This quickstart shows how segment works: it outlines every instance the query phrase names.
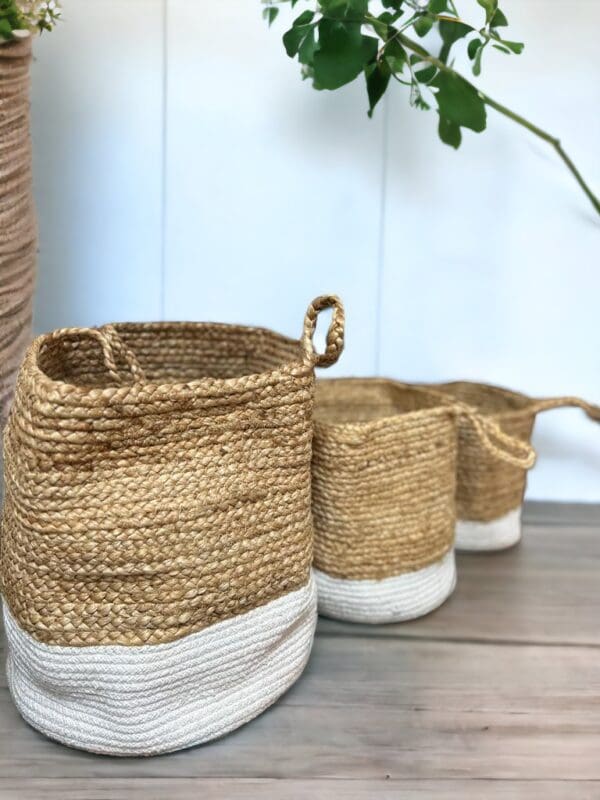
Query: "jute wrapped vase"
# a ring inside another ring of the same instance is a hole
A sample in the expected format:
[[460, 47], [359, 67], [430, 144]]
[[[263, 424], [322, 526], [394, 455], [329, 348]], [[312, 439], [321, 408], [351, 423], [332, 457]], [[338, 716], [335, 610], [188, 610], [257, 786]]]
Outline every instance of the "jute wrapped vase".
[[32, 303], [35, 275], [37, 236], [33, 197], [32, 192], [29, 91], [31, 55], [31, 38], [22, 41], [0, 44], [0, 429], [3, 427], [12, 396], [16, 372], [31, 338]]
[[[457, 481], [457, 520], [456, 543], [458, 549], [470, 551], [491, 551], [507, 549], [521, 540], [521, 511], [526, 488], [527, 471], [518, 466], [492, 458], [468, 425], [461, 424], [459, 432], [459, 451]], [[478, 410], [483, 417], [498, 424], [504, 432], [530, 444], [537, 413], [563, 407], [580, 407], [592, 420], [600, 421], [600, 408], [576, 397], [532, 398], [523, 394], [492, 385], [462, 381], [428, 386], [429, 390], [437, 390], [453, 400], [470, 404]]]
[[441, 393], [382, 379], [336, 379], [317, 382], [313, 462], [313, 509], [315, 529], [314, 568], [318, 589], [319, 611], [329, 617], [364, 623], [400, 622], [421, 616], [435, 609], [451, 594], [456, 582], [454, 543], [456, 520], [456, 473], [459, 427], [471, 430], [486, 455], [522, 469], [531, 466], [535, 458], [531, 446], [504, 434], [495, 422], [484, 417], [466, 405], [444, 397]]
[[[8, 645], [8, 682], [15, 702], [24, 719], [48, 736], [75, 747], [114, 755], [156, 754], [200, 743], [224, 734], [256, 716], [279, 697], [299, 676], [310, 654], [316, 619], [316, 594], [311, 572], [313, 536], [310, 471], [313, 433], [314, 367], [334, 364], [343, 349], [343, 310], [338, 298], [323, 297], [308, 308], [301, 342], [262, 329], [214, 324], [120, 324], [97, 329], [67, 329], [43, 336], [34, 341], [19, 372], [16, 394], [5, 433], [6, 498], [3, 521], [0, 572]], [[324, 355], [316, 355], [311, 341], [320, 309], [335, 308]]]

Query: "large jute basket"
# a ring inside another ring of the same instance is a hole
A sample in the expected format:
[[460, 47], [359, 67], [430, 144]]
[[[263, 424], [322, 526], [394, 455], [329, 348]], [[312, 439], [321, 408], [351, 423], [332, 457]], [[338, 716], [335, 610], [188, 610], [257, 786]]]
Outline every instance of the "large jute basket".
[[[472, 551], [493, 551], [514, 546], [521, 538], [521, 512], [526, 487], [527, 471], [516, 465], [494, 459], [482, 445], [469, 425], [462, 424], [459, 430], [460, 441], [457, 478], [457, 520], [456, 543], [458, 549]], [[580, 407], [593, 420], [600, 421], [600, 408], [576, 397], [534, 398], [496, 386], [471, 382], [461, 381], [426, 387], [440, 391], [450, 398], [474, 406], [486, 419], [495, 421], [504, 432], [526, 443], [530, 442], [537, 414], [547, 410], [564, 407]]]
[[313, 509], [315, 528], [314, 564], [321, 614], [339, 619], [369, 623], [399, 622], [421, 616], [438, 607], [452, 592], [456, 579], [454, 552], [456, 476], [458, 426], [469, 428], [489, 456], [525, 469], [535, 461], [531, 446], [504, 434], [493, 421], [481, 416], [468, 406], [430, 391], [384, 379], [336, 379], [317, 382], [313, 455]]
[[[24, 719], [47, 735], [69, 745], [101, 753], [146, 755], [175, 750], [219, 737], [254, 717], [277, 699], [299, 676], [309, 656], [316, 619], [316, 592], [310, 570], [313, 538], [310, 485], [314, 367], [334, 364], [343, 348], [343, 309], [337, 297], [321, 297], [309, 306], [300, 342], [263, 329], [215, 324], [119, 324], [98, 329], [68, 329], [37, 338], [25, 356], [5, 434], [6, 496], [1, 540], [0, 571], [8, 645], [8, 682], [15, 702]], [[311, 344], [319, 311], [334, 308], [325, 353], [318, 355]]]
[[4, 425], [12, 396], [16, 373], [31, 338], [32, 301], [35, 276], [37, 234], [32, 185], [29, 88], [30, 84], [31, 38], [0, 44], [0, 430]]

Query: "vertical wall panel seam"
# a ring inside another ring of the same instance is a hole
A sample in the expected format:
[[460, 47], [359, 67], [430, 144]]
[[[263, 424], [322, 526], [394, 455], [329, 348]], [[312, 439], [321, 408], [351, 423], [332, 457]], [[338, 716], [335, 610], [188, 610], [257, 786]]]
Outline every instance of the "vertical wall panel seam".
[[162, 0], [162, 131], [161, 154], [161, 236], [160, 273], [160, 318], [164, 321], [166, 313], [166, 279], [167, 257], [167, 169], [168, 159], [167, 155], [168, 139], [168, 60], [169, 56], [168, 43], [169, 30], [168, 25], [168, 0]]
[[381, 365], [382, 323], [382, 311], [383, 287], [385, 264], [385, 243], [388, 165], [389, 115], [389, 99], [387, 95], [383, 98], [382, 118], [381, 163], [380, 180], [379, 217], [377, 255], [375, 312], [375, 346], [374, 371], [376, 375], [380, 374]]

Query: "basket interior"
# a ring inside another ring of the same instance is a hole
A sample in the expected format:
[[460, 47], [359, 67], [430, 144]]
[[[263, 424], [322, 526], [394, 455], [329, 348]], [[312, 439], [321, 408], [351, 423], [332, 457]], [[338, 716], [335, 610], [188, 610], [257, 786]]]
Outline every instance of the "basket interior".
[[[301, 361], [302, 355], [300, 343], [265, 329], [206, 323], [120, 323], [115, 326], [122, 340], [136, 356], [150, 383], [170, 383], [187, 382], [207, 377], [219, 379], [233, 378], [272, 371], [286, 364]], [[113, 382], [104, 363], [101, 348], [97, 340], [78, 331], [78, 333], [44, 341], [38, 354], [38, 367], [51, 379], [81, 386], [110, 386]], [[120, 355], [115, 360], [124, 377], [128, 374], [126, 363]]]
[[389, 380], [371, 379], [334, 379], [317, 381], [316, 394], [315, 417], [320, 421], [332, 423], [348, 423], [365, 422], [437, 407], [444, 403], [443, 399], [429, 391]]
[[522, 394], [505, 389], [501, 387], [465, 381], [459, 381], [434, 386], [435, 388], [457, 400], [473, 406], [485, 414], [495, 414], [522, 410], [527, 409], [531, 402], [530, 398]]

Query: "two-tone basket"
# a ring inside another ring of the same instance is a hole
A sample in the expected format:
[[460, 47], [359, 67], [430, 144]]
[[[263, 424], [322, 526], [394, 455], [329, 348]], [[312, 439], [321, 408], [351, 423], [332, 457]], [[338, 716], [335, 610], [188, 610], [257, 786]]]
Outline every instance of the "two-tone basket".
[[495, 423], [464, 404], [451, 400], [436, 392], [383, 379], [336, 379], [317, 381], [313, 454], [313, 509], [315, 529], [314, 562], [321, 614], [342, 620], [370, 623], [398, 622], [424, 615], [439, 606], [452, 592], [456, 579], [454, 552], [456, 476], [459, 425], [469, 429], [490, 458], [502, 460], [522, 469], [531, 466], [535, 458], [530, 446], [504, 434]]
[[[472, 551], [493, 551], [508, 548], [518, 543], [521, 537], [521, 515], [527, 477], [526, 470], [516, 465], [493, 458], [467, 423], [459, 428], [459, 451], [457, 481], [457, 518], [456, 545], [458, 549]], [[516, 437], [526, 443], [530, 443], [537, 414], [544, 411], [564, 407], [580, 407], [593, 420], [600, 421], [600, 408], [576, 397], [532, 398], [520, 393], [491, 385], [462, 381], [428, 386], [427, 389], [440, 391], [453, 400], [466, 403], [477, 409], [482, 416], [497, 423], [506, 434]]]
[[[311, 474], [314, 367], [334, 364], [343, 348], [343, 309], [337, 297], [322, 297], [308, 308], [301, 342], [265, 330], [238, 326], [188, 323], [119, 324], [98, 329], [67, 329], [40, 337], [31, 345], [21, 370], [5, 436], [6, 496], [1, 540], [0, 571], [8, 645], [8, 681], [15, 702], [24, 719], [51, 738], [94, 752], [122, 755], [162, 753], [206, 741], [238, 727], [272, 704], [299, 676], [309, 656], [316, 619], [316, 592], [310, 569], [312, 557]], [[316, 355], [311, 341], [320, 309], [334, 308], [325, 354]]]

